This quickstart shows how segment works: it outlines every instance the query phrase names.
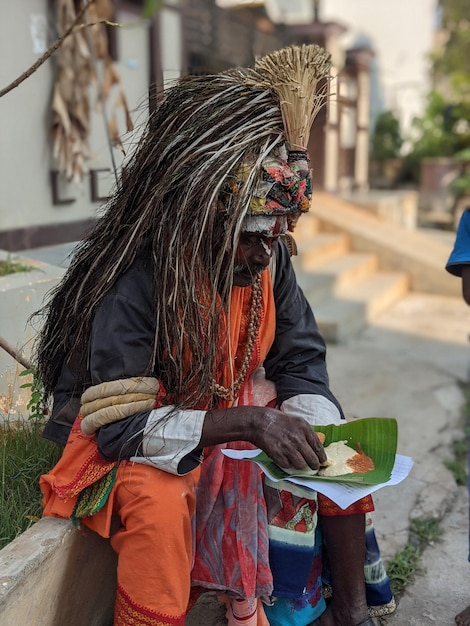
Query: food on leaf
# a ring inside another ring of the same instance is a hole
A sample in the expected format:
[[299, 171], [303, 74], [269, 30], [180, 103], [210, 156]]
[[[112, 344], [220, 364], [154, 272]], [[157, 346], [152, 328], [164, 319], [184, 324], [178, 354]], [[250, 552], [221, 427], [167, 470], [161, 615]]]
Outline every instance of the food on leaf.
[[327, 455], [327, 462], [323, 464], [318, 473], [319, 476], [338, 476], [346, 474], [357, 473], [362, 474], [375, 468], [373, 460], [364, 453], [361, 448], [359, 442], [357, 445], [357, 451], [347, 445], [347, 440], [342, 441], [333, 442], [328, 446], [324, 448]]
[[[282, 468], [287, 474], [299, 477], [319, 476], [332, 477], [355, 473], [362, 474], [374, 469], [375, 466], [373, 460], [363, 452], [359, 442], [356, 450], [347, 445], [347, 440], [340, 440], [342, 441], [333, 442], [324, 448], [328, 459], [321, 466], [318, 471], [308, 467], [303, 469], [289, 468]], [[322, 444], [326, 440], [323, 433], [316, 433]]]

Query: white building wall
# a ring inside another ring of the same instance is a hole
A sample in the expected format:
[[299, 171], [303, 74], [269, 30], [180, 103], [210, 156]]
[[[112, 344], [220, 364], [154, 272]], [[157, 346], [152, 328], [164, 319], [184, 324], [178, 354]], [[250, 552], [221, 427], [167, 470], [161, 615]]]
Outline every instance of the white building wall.
[[[46, 63], [20, 85], [0, 99], [0, 226], [2, 230], [41, 222], [45, 215], [50, 196], [48, 192], [49, 156], [46, 144], [46, 132], [49, 116], [49, 103], [52, 79], [51, 65]], [[19, 76], [39, 58], [47, 45], [46, 0], [25, 0], [21, 3], [3, 3], [0, 24], [0, 84], [3, 89]], [[31, 33], [31, 20], [43, 25], [42, 33], [37, 32], [34, 38]]]
[[[93, 218], [102, 203], [91, 201], [88, 175], [81, 190], [74, 184], [61, 184], [61, 198], [73, 198], [75, 202], [65, 205], [53, 206], [49, 171], [55, 167], [51, 155], [50, 122], [50, 104], [53, 81], [53, 59], [49, 59], [17, 88], [0, 98], [0, 231], [40, 225], [65, 223]], [[2, 18], [0, 22], [0, 88], [3, 88], [19, 76], [42, 56], [43, 52], [56, 38], [48, 28], [47, 0], [22, 0], [2, 3]], [[126, 27], [117, 30], [120, 59], [117, 68], [121, 78], [128, 104], [137, 128], [135, 133], [123, 137], [124, 146], [131, 150], [147, 117], [147, 101], [149, 77], [149, 25], [134, 14], [120, 14], [117, 19], [126, 23]], [[91, 168], [114, 168], [108, 145], [102, 114], [95, 109], [92, 115], [90, 143], [91, 158], [87, 165]], [[99, 194], [107, 195], [114, 182], [113, 174], [100, 174]], [[123, 158], [119, 149], [113, 149], [114, 159], [119, 167]], [[119, 130], [125, 130], [124, 118], [118, 120]]]
[[372, 63], [371, 106], [371, 119], [373, 123], [379, 112], [385, 110], [393, 110], [399, 117], [403, 132], [408, 132], [413, 117], [422, 114], [426, 95], [430, 88], [428, 56], [433, 48], [437, 0], [321, 0], [321, 8], [320, 17], [322, 21], [336, 21], [349, 29], [343, 36], [343, 44], [348, 48], [369, 45], [374, 51], [376, 56]]
[[167, 86], [180, 77], [183, 63], [182, 56], [182, 48], [181, 43], [182, 39], [181, 24], [181, 15], [174, 10], [163, 8], [160, 13], [160, 19], [159, 26], [160, 30], [161, 60], [164, 86]]

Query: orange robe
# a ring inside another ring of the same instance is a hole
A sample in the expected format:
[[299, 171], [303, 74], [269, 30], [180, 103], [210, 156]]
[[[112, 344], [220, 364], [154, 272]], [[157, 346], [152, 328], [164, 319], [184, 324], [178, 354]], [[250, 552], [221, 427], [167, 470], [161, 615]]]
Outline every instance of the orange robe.
[[[80, 431], [81, 416], [75, 422], [61, 458], [54, 468], [40, 479], [45, 516], [72, 517], [80, 495], [87, 488], [95, 488], [94, 498], [101, 501], [102, 506], [94, 514], [79, 518], [81, 523], [106, 538], [110, 537], [112, 516], [117, 515], [121, 522], [120, 528], [111, 537], [111, 545], [118, 555], [118, 584], [114, 622], [114, 626], [126, 626], [131, 623], [137, 626], [183, 626], [190, 596], [190, 586], [193, 551], [191, 520], [195, 506], [195, 488], [200, 472], [200, 467], [186, 475], [176, 476], [150, 466], [125, 461], [108, 463], [98, 452], [95, 435], [87, 436]], [[235, 287], [232, 293], [228, 318], [233, 361], [227, 363], [219, 383], [229, 386], [233, 370], [235, 378], [246, 335], [252, 289]], [[270, 273], [265, 271], [262, 276], [263, 299], [261, 323], [247, 377], [262, 363], [273, 341], [275, 329], [275, 312]]]

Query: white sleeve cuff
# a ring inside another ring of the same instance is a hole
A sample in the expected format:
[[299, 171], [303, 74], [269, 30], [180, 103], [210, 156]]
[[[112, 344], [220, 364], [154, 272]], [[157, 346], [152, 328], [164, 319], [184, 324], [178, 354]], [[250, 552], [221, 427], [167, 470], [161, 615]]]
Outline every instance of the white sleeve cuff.
[[[175, 475], [187, 473], [196, 467], [202, 460], [201, 456], [196, 453], [191, 455], [198, 447], [202, 432], [206, 411], [200, 410], [175, 410], [175, 406], [166, 406], [151, 410], [144, 431], [142, 446], [142, 456], [131, 457], [131, 461], [153, 466]], [[181, 472], [180, 464], [184, 459], [184, 468]]]
[[282, 412], [291, 414], [303, 418], [312, 425], [319, 425], [338, 424], [344, 422], [336, 405], [327, 398], [318, 394], [300, 394], [290, 398], [283, 402], [280, 408]]

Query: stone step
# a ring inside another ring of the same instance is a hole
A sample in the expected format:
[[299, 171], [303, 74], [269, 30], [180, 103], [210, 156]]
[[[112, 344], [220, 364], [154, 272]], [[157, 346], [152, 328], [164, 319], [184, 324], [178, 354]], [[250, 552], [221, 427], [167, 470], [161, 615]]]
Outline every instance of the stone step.
[[294, 234], [296, 242], [299, 243], [308, 239], [317, 234], [320, 230], [320, 222], [317, 217], [310, 213], [306, 213], [301, 216], [295, 228], [295, 234]]
[[322, 302], [317, 308], [310, 302], [321, 334], [327, 343], [338, 343], [343, 342], [363, 329], [365, 324], [365, 303], [343, 300], [332, 297]]
[[[311, 297], [313, 302], [319, 302], [327, 296], [338, 293], [341, 289], [346, 288], [353, 282], [373, 275], [378, 270], [378, 263], [376, 255], [372, 254], [353, 253], [349, 252], [336, 257], [331, 258], [315, 266], [313, 271], [305, 271], [301, 269], [302, 261], [293, 260], [299, 284], [302, 288], [305, 294]], [[300, 265], [300, 269], [297, 269], [297, 265]]]
[[335, 231], [348, 234], [352, 250], [377, 254], [380, 268], [391, 271], [403, 271], [411, 277], [411, 291], [425, 293], [461, 297], [461, 286], [459, 281], [450, 279], [448, 273], [443, 270], [452, 249], [453, 239], [442, 239], [431, 236], [423, 230], [409, 231], [398, 225], [380, 218], [356, 207], [332, 194], [317, 192], [315, 196], [315, 215], [320, 221], [320, 231]]
[[310, 271], [329, 260], [349, 252], [350, 246], [348, 236], [342, 233], [329, 233], [319, 232], [312, 236], [301, 240], [296, 237], [298, 252], [297, 258], [295, 258], [296, 268], [305, 271]]
[[320, 330], [325, 340], [334, 343], [344, 341], [359, 331], [394, 303], [406, 295], [409, 289], [409, 278], [405, 273], [385, 272], [378, 272], [373, 275], [363, 278], [343, 287], [329, 297], [317, 304], [310, 296], [306, 295], [312, 307]]
[[379, 270], [379, 256], [375, 251], [367, 250], [360, 252], [351, 250], [351, 237], [348, 233], [330, 229], [315, 217], [308, 215], [302, 217], [298, 225], [303, 224], [304, 229], [300, 235], [295, 231], [298, 254], [292, 258], [298, 281], [313, 309], [321, 331], [327, 341], [334, 342], [343, 341], [360, 330], [408, 292], [410, 288], [410, 281], [406, 272], [384, 271]]

